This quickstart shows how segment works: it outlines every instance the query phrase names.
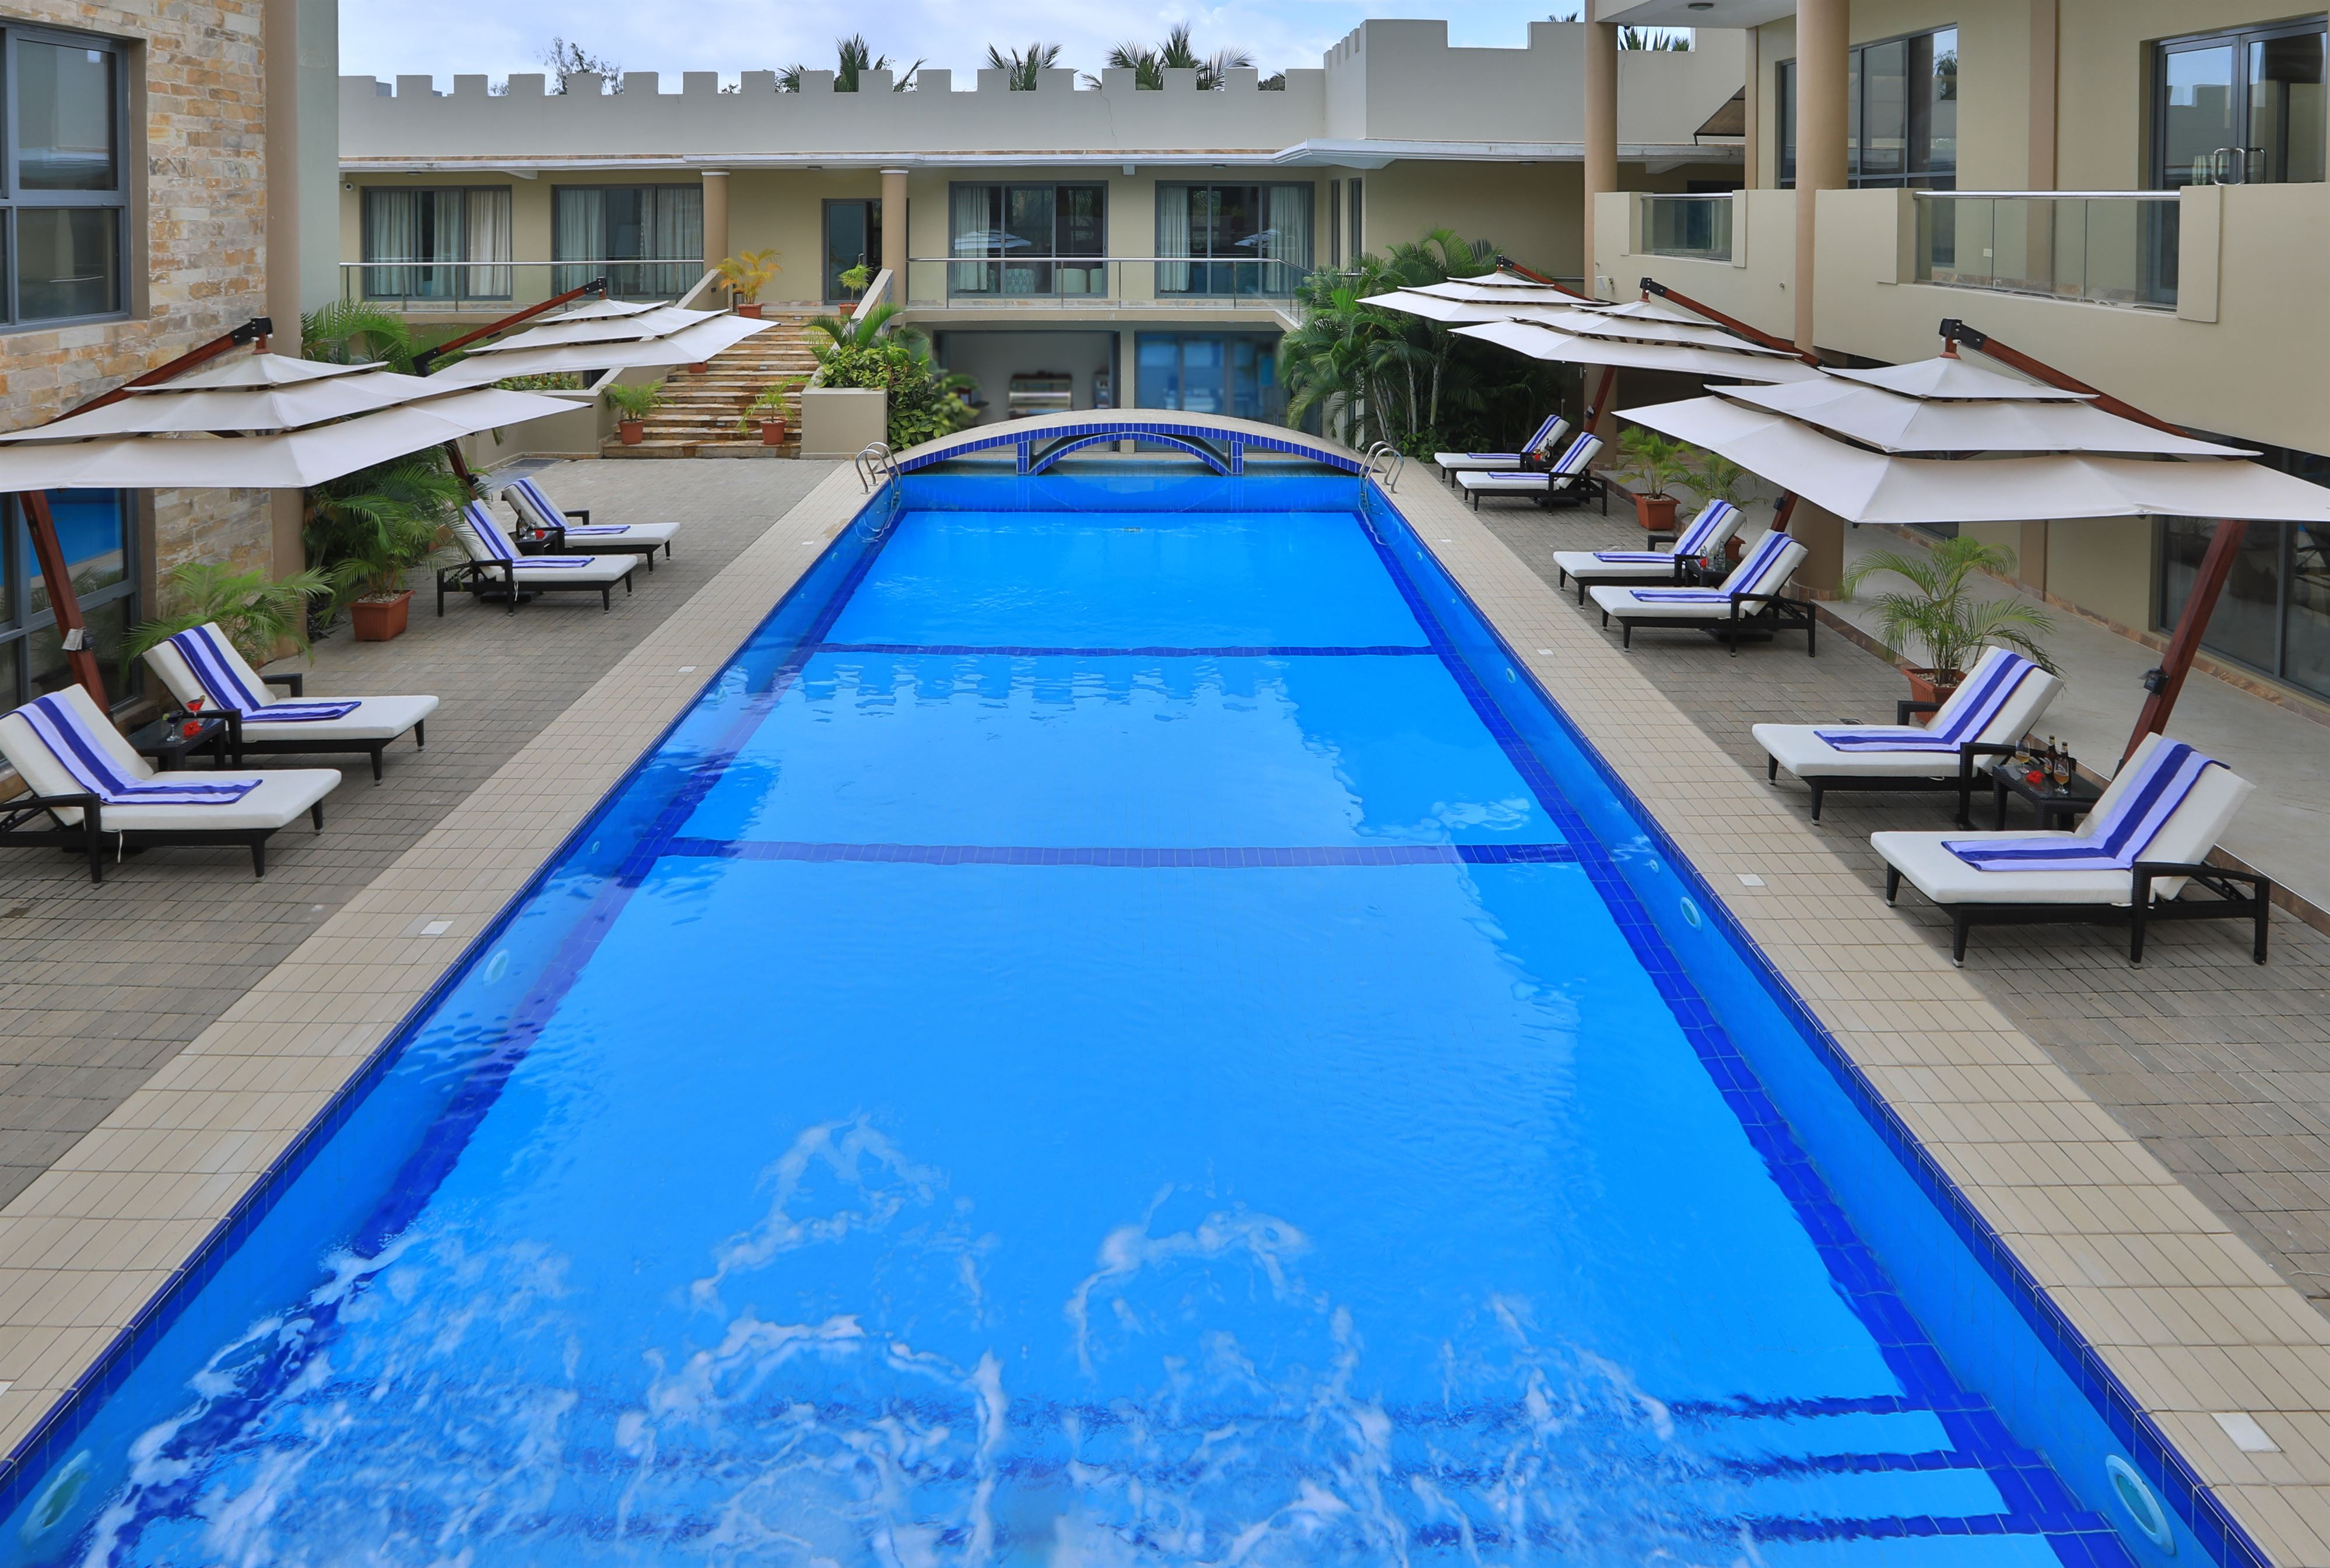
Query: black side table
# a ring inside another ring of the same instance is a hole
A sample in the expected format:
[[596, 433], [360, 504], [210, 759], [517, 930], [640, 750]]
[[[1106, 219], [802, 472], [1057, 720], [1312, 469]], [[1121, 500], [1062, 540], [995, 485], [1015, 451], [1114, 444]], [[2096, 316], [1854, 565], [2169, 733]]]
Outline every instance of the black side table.
[[[127, 740], [140, 755], [155, 761], [162, 771], [182, 771], [189, 756], [205, 751], [212, 756], [213, 767], [223, 766], [227, 760], [230, 727], [224, 718], [208, 716], [194, 717], [183, 713], [173, 713], [128, 733]], [[192, 736], [183, 732], [189, 722], [198, 727]]]
[[2078, 818], [2090, 810], [2102, 793], [2100, 786], [2075, 774], [2063, 788], [2034, 786], [2003, 762], [1990, 769], [1998, 830], [2004, 829], [2009, 795], [2032, 803], [2041, 828], [2071, 827]]

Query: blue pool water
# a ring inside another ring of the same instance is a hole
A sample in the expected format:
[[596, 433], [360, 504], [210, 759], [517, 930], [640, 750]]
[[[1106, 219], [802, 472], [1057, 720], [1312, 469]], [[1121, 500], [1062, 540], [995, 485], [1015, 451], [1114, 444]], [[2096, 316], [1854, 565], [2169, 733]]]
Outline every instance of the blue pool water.
[[1522, 1562], [2122, 1565], [2161, 1557], [2113, 1508], [2103, 1461], [2135, 1449], [1838, 1085], [1777, 990], [1381, 504], [1348, 480], [1137, 480], [916, 476], [839, 541], [178, 1294], [16, 1470], [0, 1552], [29, 1563], [1113, 1563]]

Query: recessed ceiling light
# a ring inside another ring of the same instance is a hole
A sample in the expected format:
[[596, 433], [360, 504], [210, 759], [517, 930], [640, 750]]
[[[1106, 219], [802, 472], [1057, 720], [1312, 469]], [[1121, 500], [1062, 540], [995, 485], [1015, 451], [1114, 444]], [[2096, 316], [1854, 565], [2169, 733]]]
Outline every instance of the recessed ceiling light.
[[1714, 9], [1714, 0], [1691, 0], [1687, 8], [1692, 11], [1707, 11]]

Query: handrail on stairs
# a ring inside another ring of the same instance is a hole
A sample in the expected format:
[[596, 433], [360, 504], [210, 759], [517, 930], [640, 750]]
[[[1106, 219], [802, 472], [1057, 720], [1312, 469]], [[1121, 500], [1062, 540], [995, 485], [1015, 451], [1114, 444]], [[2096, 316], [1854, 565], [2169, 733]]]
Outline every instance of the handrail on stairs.
[[878, 441], [867, 444], [852, 460], [863, 489], [869, 494], [874, 489], [877, 480], [895, 480], [899, 474], [892, 448], [886, 442]]

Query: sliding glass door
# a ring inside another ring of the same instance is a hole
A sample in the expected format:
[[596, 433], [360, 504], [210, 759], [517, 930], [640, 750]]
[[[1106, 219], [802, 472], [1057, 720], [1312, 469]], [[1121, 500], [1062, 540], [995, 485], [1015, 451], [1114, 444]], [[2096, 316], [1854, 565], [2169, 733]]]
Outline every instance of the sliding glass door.
[[1287, 296], [1312, 266], [1313, 187], [1307, 184], [1289, 185], [1160, 185], [1159, 193], [1156, 292], [1161, 296]]
[[1018, 298], [1056, 295], [1105, 295], [1109, 290], [1105, 261], [1105, 186], [1098, 185], [957, 184], [950, 187], [948, 281], [951, 295]]
[[507, 187], [368, 188], [363, 193], [362, 235], [364, 292], [367, 299], [409, 300], [507, 299], [512, 294], [513, 242], [511, 194]]
[[2152, 173], [2153, 188], [2174, 189], [2188, 185], [2320, 182], [2325, 175], [2325, 23], [2321, 17], [2297, 24], [2199, 35], [2157, 45], [2155, 76], [2155, 141]]
[[564, 292], [604, 275], [615, 297], [634, 299], [677, 299], [693, 286], [704, 271], [702, 191], [701, 185], [558, 186], [554, 193], [554, 291]]

